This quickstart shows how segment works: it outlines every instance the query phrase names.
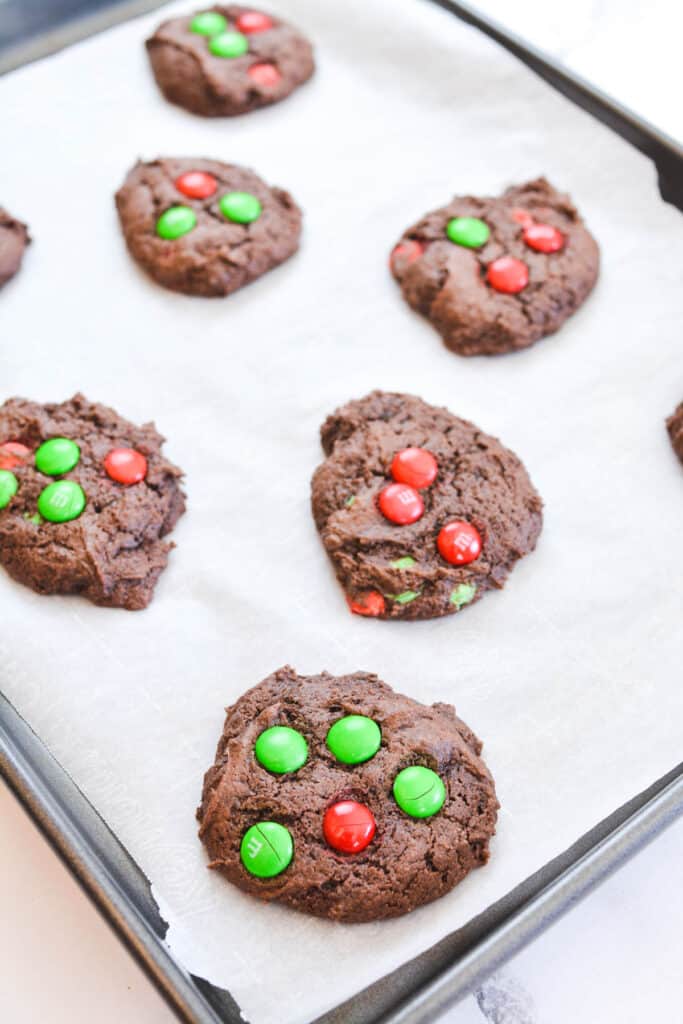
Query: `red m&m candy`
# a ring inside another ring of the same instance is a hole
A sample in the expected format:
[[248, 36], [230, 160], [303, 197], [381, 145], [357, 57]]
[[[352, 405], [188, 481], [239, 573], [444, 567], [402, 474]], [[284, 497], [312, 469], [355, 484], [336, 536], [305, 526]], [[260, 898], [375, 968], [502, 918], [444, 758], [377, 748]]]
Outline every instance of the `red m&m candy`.
[[0, 445], [0, 470], [11, 470], [25, 461], [31, 455], [31, 451], [28, 447], [18, 442], [8, 441]]
[[526, 227], [533, 224], [533, 218], [529, 212], [520, 208], [514, 208], [511, 212], [511, 216], [514, 221], [520, 224], [524, 227]]
[[424, 502], [416, 489], [403, 483], [393, 483], [384, 488], [379, 494], [379, 507], [381, 512], [389, 521], [401, 525], [407, 525], [420, 519], [424, 512]]
[[481, 536], [473, 525], [466, 521], [453, 521], [442, 528], [437, 539], [438, 550], [443, 558], [452, 565], [466, 565], [476, 560], [480, 555], [482, 548]]
[[132, 485], [140, 482], [145, 478], [147, 471], [147, 461], [145, 456], [133, 449], [127, 448], [117, 448], [109, 452], [104, 461], [105, 470], [111, 479], [125, 485]]
[[254, 11], [244, 11], [236, 20], [236, 27], [238, 31], [247, 34], [252, 34], [268, 30], [273, 27], [273, 22], [271, 18], [262, 12]]
[[187, 197], [200, 199], [207, 198], [214, 194], [218, 187], [216, 179], [211, 174], [201, 171], [190, 171], [181, 175], [176, 179], [175, 184], [176, 189]]
[[326, 811], [323, 821], [323, 832], [326, 842], [335, 850], [345, 853], [359, 853], [369, 845], [375, 835], [376, 827], [374, 818], [370, 810], [365, 806], [355, 801], [348, 800], [339, 802], [333, 805]]
[[274, 87], [280, 82], [282, 77], [280, 72], [275, 65], [268, 63], [258, 63], [249, 67], [247, 73], [249, 77], [257, 84], [265, 88]]
[[528, 285], [529, 273], [526, 264], [522, 261], [508, 256], [504, 256], [492, 262], [487, 269], [487, 279], [490, 285], [498, 291], [509, 294], [515, 294], [520, 292]]
[[525, 243], [531, 248], [539, 252], [546, 253], [553, 253], [562, 249], [564, 245], [564, 237], [560, 231], [551, 225], [543, 223], [532, 223], [526, 226], [522, 236]]
[[424, 251], [424, 246], [420, 241], [409, 239], [396, 245], [391, 254], [390, 261], [392, 269], [398, 273], [403, 271], [410, 265], [418, 260]]
[[391, 472], [395, 481], [407, 484], [417, 489], [426, 488], [434, 482], [438, 472], [438, 464], [433, 455], [425, 449], [417, 447], [409, 447], [398, 452], [392, 459]]
[[381, 615], [385, 609], [385, 600], [382, 594], [377, 591], [369, 591], [364, 594], [358, 595], [354, 598], [347, 597], [347, 602], [352, 613], [369, 617], [375, 617]]

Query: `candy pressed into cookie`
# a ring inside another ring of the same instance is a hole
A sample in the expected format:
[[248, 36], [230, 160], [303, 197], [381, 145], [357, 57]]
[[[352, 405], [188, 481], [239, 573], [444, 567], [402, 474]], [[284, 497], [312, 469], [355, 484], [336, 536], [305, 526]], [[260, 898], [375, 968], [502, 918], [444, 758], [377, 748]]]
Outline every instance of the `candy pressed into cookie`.
[[293, 27], [273, 15], [237, 5], [217, 6], [184, 17], [171, 19], [161, 24], [146, 43], [155, 78], [165, 98], [200, 116], [221, 117], [242, 114], [284, 99], [312, 76], [314, 69], [313, 50], [307, 39]]
[[202, 158], [159, 158], [149, 162], [137, 162], [116, 195], [116, 203], [124, 236], [131, 255], [159, 284], [176, 291], [206, 297], [225, 296], [246, 285], [289, 258], [297, 251], [301, 232], [301, 211], [287, 191], [267, 185], [251, 170]]
[[681, 462], [683, 463], [683, 401], [677, 407], [670, 417], [667, 419], [666, 424], [673, 449]]
[[428, 214], [406, 231], [391, 253], [390, 266], [408, 304], [432, 323], [448, 347], [461, 355], [493, 355], [521, 349], [558, 330], [586, 299], [598, 278], [599, 249], [568, 196], [555, 190], [544, 178], [509, 188], [499, 197], [456, 196], [447, 206]]
[[533, 550], [542, 527], [542, 502], [518, 456], [476, 426], [414, 396], [377, 391], [344, 406], [327, 418], [320, 431], [326, 457], [312, 479], [312, 508], [315, 522], [352, 612], [378, 618], [424, 619], [452, 614], [480, 599], [488, 590], [502, 588], [516, 561]]
[[372, 674], [298, 676], [293, 668], [284, 667], [244, 694], [228, 711], [214, 764], [206, 774], [198, 815], [201, 838], [211, 858], [210, 865], [246, 892], [267, 901], [277, 901], [309, 914], [347, 922], [361, 922], [399, 916], [446, 894], [473, 869], [487, 863], [498, 807], [493, 780], [480, 755], [481, 743], [448, 703], [426, 706], [396, 692]]
[[78, 594], [99, 605], [137, 610], [148, 606], [173, 545], [162, 539], [173, 529], [185, 506], [180, 484], [182, 472], [160, 453], [164, 440], [150, 423], [137, 427], [108, 408], [77, 395], [65, 403], [44, 405], [15, 397], [0, 405], [0, 562], [14, 579], [41, 594]]
[[0, 288], [12, 278], [19, 270], [22, 262], [24, 251], [31, 240], [26, 225], [11, 216], [7, 211], [0, 207]]

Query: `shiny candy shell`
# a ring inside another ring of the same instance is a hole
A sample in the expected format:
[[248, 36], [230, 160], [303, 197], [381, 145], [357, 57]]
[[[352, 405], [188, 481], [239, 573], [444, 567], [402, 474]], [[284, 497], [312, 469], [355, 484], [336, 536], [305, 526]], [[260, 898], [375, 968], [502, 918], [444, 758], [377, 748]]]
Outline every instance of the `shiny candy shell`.
[[18, 490], [19, 484], [15, 475], [10, 470], [0, 469], [0, 510], [6, 508]]
[[261, 733], [257, 739], [254, 748], [254, 753], [257, 760], [263, 767], [272, 772], [279, 774], [283, 774], [297, 771], [306, 762], [308, 755], [308, 747], [304, 736], [296, 730], [287, 726], [273, 726]]
[[236, 26], [239, 31], [246, 34], [254, 34], [268, 30], [273, 27], [273, 20], [267, 15], [258, 11], [245, 11], [236, 18]]
[[199, 13], [193, 17], [190, 23], [190, 30], [195, 33], [206, 36], [211, 36], [216, 35], [225, 31], [227, 27], [227, 20], [223, 15], [215, 11], [207, 11]]
[[482, 542], [480, 534], [472, 524], [466, 521], [456, 520], [445, 525], [441, 530], [437, 539], [438, 550], [443, 558], [452, 565], [466, 565], [476, 560], [482, 552]]
[[513, 257], [503, 256], [492, 262], [488, 267], [486, 277], [490, 285], [499, 292], [509, 294], [516, 294], [520, 292], [527, 286], [529, 278], [528, 267], [524, 262]]
[[253, 875], [260, 878], [274, 877], [284, 872], [291, 862], [294, 850], [293, 838], [287, 828], [277, 822], [263, 821], [249, 828], [243, 837], [240, 849], [240, 854], [243, 865]]
[[282, 76], [279, 70], [274, 64], [266, 63], [259, 63], [251, 65], [247, 72], [249, 78], [256, 84], [264, 88], [273, 88], [278, 85], [281, 80]]
[[21, 443], [12, 441], [8, 441], [0, 445], [0, 469], [5, 470], [10, 470], [24, 463], [31, 454], [31, 449]]
[[49, 440], [40, 445], [35, 454], [35, 465], [39, 472], [51, 476], [60, 476], [70, 471], [78, 464], [80, 457], [80, 449], [76, 443], [69, 439], [62, 437], [57, 437]]
[[258, 219], [262, 210], [262, 205], [255, 195], [245, 192], [230, 192], [221, 197], [218, 205], [223, 215], [229, 220], [237, 223], [248, 224]]
[[403, 483], [393, 483], [384, 488], [379, 494], [379, 508], [387, 520], [399, 525], [405, 525], [413, 523], [420, 519], [424, 512], [424, 502], [416, 489]]
[[129, 486], [140, 482], [145, 479], [147, 472], [147, 460], [144, 455], [131, 448], [117, 448], [110, 451], [104, 461], [104, 467], [107, 474], [114, 481]]
[[409, 447], [396, 453], [392, 461], [391, 472], [395, 481], [406, 484], [417, 489], [425, 488], [431, 485], [436, 478], [438, 471], [438, 465], [434, 456], [425, 449], [417, 447]]
[[347, 764], [357, 764], [365, 762], [373, 758], [381, 746], [381, 730], [374, 720], [366, 716], [352, 714], [341, 718], [333, 724], [327, 734], [326, 743], [329, 749], [340, 762]]
[[176, 179], [175, 184], [176, 189], [187, 197], [199, 199], [208, 198], [216, 192], [218, 184], [214, 176], [207, 172], [199, 171], [189, 171], [181, 175]]
[[446, 230], [448, 238], [454, 243], [469, 248], [479, 248], [487, 242], [490, 236], [490, 230], [487, 224], [481, 219], [472, 217], [457, 217], [449, 220]]
[[361, 852], [369, 845], [375, 835], [376, 827], [375, 820], [370, 810], [363, 804], [350, 800], [345, 800], [337, 803], [328, 808], [323, 818], [323, 834], [328, 845], [338, 852], [354, 854]]
[[396, 776], [393, 786], [393, 793], [397, 804], [403, 811], [412, 817], [419, 818], [426, 818], [434, 815], [442, 808], [446, 798], [446, 790], [443, 782], [437, 773], [423, 766], [412, 766], [403, 770]]
[[533, 223], [526, 226], [522, 236], [524, 241], [527, 246], [536, 251], [548, 254], [557, 252], [563, 248], [565, 241], [563, 234], [556, 228], [551, 225], [543, 223]]
[[75, 482], [68, 480], [62, 480], [51, 483], [41, 493], [38, 499], [38, 510], [43, 519], [56, 523], [64, 523], [78, 518], [84, 510], [86, 505], [86, 497], [81, 487]]
[[384, 613], [385, 609], [385, 600], [382, 594], [377, 591], [369, 591], [365, 593], [357, 595], [352, 598], [347, 596], [347, 602], [352, 613], [367, 617], [375, 617]]
[[208, 47], [211, 53], [216, 57], [228, 59], [234, 59], [242, 56], [248, 52], [249, 44], [246, 36], [240, 32], [230, 31], [226, 31], [216, 35], [212, 35], [209, 40]]
[[157, 219], [156, 232], [158, 236], [166, 240], [174, 240], [190, 232], [196, 225], [197, 219], [195, 211], [191, 208], [183, 205], [177, 205], [169, 208]]

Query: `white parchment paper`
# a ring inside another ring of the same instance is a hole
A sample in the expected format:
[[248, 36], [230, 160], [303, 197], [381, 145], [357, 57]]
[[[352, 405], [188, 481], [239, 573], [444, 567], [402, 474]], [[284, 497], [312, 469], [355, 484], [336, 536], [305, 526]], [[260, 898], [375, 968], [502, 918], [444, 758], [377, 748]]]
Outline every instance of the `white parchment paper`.
[[[187, 470], [188, 512], [174, 533], [178, 545], [148, 612], [97, 609], [78, 599], [42, 598], [2, 577], [0, 654], [5, 690], [121, 838], [151, 880], [169, 927], [168, 942], [190, 970], [230, 989], [253, 1024], [303, 1022], [339, 1002], [465, 923], [675, 764], [681, 756], [681, 602], [683, 474], [668, 444], [662, 419], [682, 397], [680, 309], [683, 257], [680, 214], [659, 200], [652, 164], [493, 45], [439, 9], [418, 0], [288, 0], [279, 10], [306, 28], [318, 46], [316, 79], [283, 105], [236, 120], [202, 120], [165, 104], [155, 88], [141, 44], [160, 15], [138, 20], [0, 80], [0, 199], [13, 213], [28, 220], [35, 238], [21, 274], [0, 296], [0, 394], [61, 401], [79, 389], [139, 422], [153, 418], [168, 438], [168, 454]], [[286, 661], [302, 672], [373, 669], [396, 688], [424, 701], [449, 700], [484, 740], [503, 808], [490, 864], [437, 903], [396, 922], [358, 927], [329, 924], [250, 900], [206, 869], [193, 814], [229, 701]], [[517, 567], [506, 588], [456, 618], [424, 623], [380, 623], [349, 616], [309, 514], [309, 478], [320, 457], [318, 426], [332, 408], [377, 386], [415, 393], [474, 421], [519, 453], [547, 504], [539, 550]], [[559, 334], [514, 357], [464, 360], [448, 352], [428, 325], [408, 311], [386, 269], [388, 251], [405, 226], [458, 191], [486, 194], [543, 172], [573, 195], [603, 248], [603, 272], [595, 294]], [[152, 284], [127, 257], [111, 197], [135, 159], [161, 154], [204, 155], [252, 166], [271, 182], [290, 188], [306, 212], [302, 252], [281, 269], [225, 301], [176, 296]]]

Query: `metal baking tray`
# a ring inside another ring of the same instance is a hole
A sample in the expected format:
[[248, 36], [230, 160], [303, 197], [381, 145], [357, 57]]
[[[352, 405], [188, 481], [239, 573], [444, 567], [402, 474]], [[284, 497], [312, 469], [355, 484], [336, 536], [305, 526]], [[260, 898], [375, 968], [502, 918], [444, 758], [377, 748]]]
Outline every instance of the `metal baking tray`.
[[[592, 829], [562, 854], [460, 930], [317, 1020], [319, 1024], [419, 1024], [432, 1020], [530, 940], [683, 811], [683, 762]], [[164, 944], [165, 924], [152, 897], [150, 884], [123, 846], [35, 734], [0, 692], [0, 772], [45, 836], [180, 1018], [193, 1024], [237, 1024], [244, 1019], [230, 994], [189, 973]], [[464, 4], [443, 0], [430, 0], [491, 37], [559, 91], [647, 155], [657, 167], [661, 197], [683, 211], [683, 147], [489, 19]], [[0, 26], [0, 74], [160, 5], [160, 0], [131, 0], [105, 5], [101, 1], [61, 0], [53, 7], [40, 3], [40, 16], [35, 22], [18, 17], [23, 0], [6, 0]]]

